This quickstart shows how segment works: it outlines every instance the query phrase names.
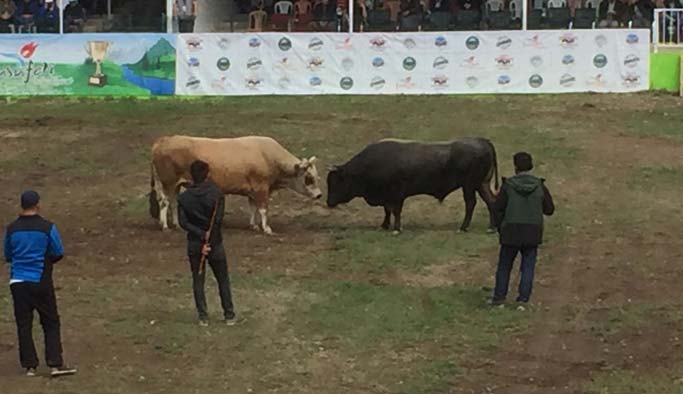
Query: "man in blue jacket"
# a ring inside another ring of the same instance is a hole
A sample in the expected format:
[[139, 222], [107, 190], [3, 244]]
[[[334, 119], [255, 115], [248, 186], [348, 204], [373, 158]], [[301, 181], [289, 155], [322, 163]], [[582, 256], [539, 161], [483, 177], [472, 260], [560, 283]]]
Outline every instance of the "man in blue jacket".
[[52, 276], [53, 264], [61, 260], [64, 254], [62, 243], [56, 226], [39, 215], [39, 195], [34, 191], [26, 191], [21, 196], [22, 214], [8, 226], [4, 241], [4, 253], [6, 261], [10, 264], [10, 287], [13, 299], [15, 316], [18, 332], [20, 359], [22, 367], [26, 369], [26, 376], [35, 376], [39, 362], [32, 336], [32, 329], [34, 310], [38, 311], [45, 338], [46, 363], [51, 369], [51, 377], [75, 374], [77, 369], [65, 366], [63, 361], [59, 318]]

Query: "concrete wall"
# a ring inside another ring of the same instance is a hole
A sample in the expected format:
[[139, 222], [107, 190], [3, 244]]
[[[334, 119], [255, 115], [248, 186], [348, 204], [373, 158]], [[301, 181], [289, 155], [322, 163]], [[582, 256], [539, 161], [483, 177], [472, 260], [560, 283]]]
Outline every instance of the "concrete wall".
[[225, 32], [229, 31], [229, 25], [226, 24], [234, 10], [234, 0], [198, 0], [198, 8], [199, 10], [195, 24], [195, 32]]

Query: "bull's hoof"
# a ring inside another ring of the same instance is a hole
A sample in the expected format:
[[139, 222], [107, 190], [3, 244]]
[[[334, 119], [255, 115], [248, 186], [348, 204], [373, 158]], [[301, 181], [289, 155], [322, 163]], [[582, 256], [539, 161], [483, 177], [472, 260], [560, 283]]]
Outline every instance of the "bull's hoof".
[[267, 235], [274, 235], [274, 234], [271, 228], [270, 227], [266, 227], [264, 230], [264, 233]]
[[260, 232], [259, 231], [261, 230], [259, 226], [257, 225], [250, 225], [250, 228], [254, 231]]
[[401, 234], [401, 230], [399, 229], [395, 229], [392, 233], [392, 235], [396, 236]]

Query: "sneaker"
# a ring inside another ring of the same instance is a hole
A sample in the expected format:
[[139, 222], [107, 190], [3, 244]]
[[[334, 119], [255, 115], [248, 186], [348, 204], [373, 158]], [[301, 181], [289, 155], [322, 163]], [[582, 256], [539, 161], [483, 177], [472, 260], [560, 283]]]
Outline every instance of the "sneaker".
[[73, 367], [66, 366], [62, 366], [60, 367], [56, 367], [51, 369], [51, 377], [57, 377], [69, 375], [73, 375], [77, 373], [77, 369]]
[[199, 325], [202, 327], [208, 327], [209, 325], [209, 321], [207, 320], [201, 319], [203, 320], [199, 320]]
[[505, 300], [495, 300], [495, 299], [491, 301], [490, 305], [493, 307], [504, 307], [505, 304]]
[[238, 320], [236, 316], [232, 316], [225, 319], [225, 324], [228, 326], [235, 326], [238, 322]]
[[26, 368], [26, 373], [25, 373], [27, 377], [35, 377], [37, 374], [36, 368]]
[[516, 310], [522, 312], [526, 311], [526, 307], [525, 306], [520, 304], [521, 305], [518, 305], [516, 309], [518, 309]]

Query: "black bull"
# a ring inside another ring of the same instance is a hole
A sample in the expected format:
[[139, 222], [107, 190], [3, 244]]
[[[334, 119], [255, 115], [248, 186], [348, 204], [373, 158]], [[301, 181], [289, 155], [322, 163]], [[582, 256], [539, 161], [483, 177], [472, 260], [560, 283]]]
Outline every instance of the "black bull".
[[462, 232], [468, 230], [476, 203], [476, 192], [484, 200], [489, 210], [491, 230], [495, 227], [493, 206], [494, 196], [490, 188], [490, 181], [495, 175], [495, 185], [498, 190], [498, 172], [495, 148], [489, 140], [482, 138], [466, 138], [450, 142], [440, 143], [426, 143], [396, 140], [383, 140], [369, 145], [345, 164], [331, 168], [327, 178], [328, 190], [327, 204], [330, 208], [348, 202], [357, 197], [362, 197], [370, 206], [384, 206], [385, 217], [381, 227], [386, 229], [390, 228], [390, 216], [394, 213], [394, 230], [401, 231], [401, 213], [404, 201], [407, 197], [424, 194], [433, 196], [441, 202], [453, 191], [462, 188], [466, 209], [465, 218], [461, 227]]

